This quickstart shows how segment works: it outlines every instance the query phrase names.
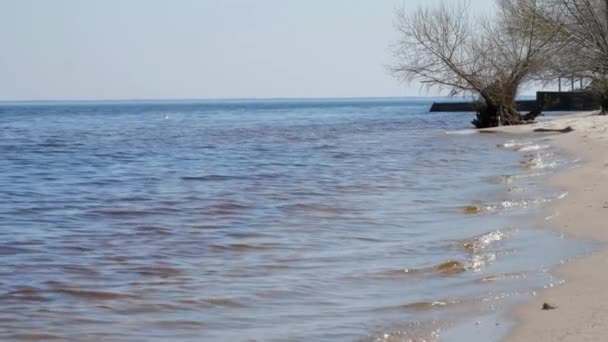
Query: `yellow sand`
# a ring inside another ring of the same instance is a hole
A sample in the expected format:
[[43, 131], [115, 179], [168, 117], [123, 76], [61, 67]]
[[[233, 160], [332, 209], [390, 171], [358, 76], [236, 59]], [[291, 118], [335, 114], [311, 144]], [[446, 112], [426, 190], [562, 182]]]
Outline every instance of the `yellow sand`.
[[[565, 284], [541, 292], [530, 302], [515, 309], [516, 327], [506, 341], [608, 341], [608, 248], [604, 247], [608, 239], [608, 116], [598, 116], [591, 113], [580, 113], [532, 125], [503, 128], [499, 130], [514, 133], [531, 131], [537, 128], [562, 129], [568, 126], [574, 127], [574, 132], [564, 134], [546, 133], [535, 133], [549, 137], [557, 144], [573, 154], [583, 159], [580, 167], [564, 172], [549, 180], [550, 185], [568, 191], [568, 195], [564, 200], [555, 202], [552, 206], [560, 212], [559, 216], [550, 221], [553, 228], [567, 235], [602, 242], [602, 248], [597, 253], [560, 266], [555, 272], [565, 280]], [[558, 308], [548, 311], [540, 310], [545, 302]]]

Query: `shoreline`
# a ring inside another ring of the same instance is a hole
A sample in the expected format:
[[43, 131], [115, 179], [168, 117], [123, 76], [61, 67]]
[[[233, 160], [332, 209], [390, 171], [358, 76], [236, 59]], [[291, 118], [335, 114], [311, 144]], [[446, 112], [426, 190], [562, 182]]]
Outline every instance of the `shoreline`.
[[[585, 254], [572, 261], [563, 264], [553, 269], [552, 273], [565, 280], [564, 284], [539, 291], [536, 296], [517, 306], [511, 312], [515, 325], [504, 340], [509, 342], [548, 341], [601, 341], [608, 335], [608, 309], [605, 305], [608, 301], [608, 292], [604, 289], [608, 281], [608, 275], [605, 271], [608, 264], [608, 230], [604, 229], [608, 214], [608, 184], [608, 151], [608, 117], [595, 115], [591, 112], [582, 112], [556, 118], [530, 125], [506, 127], [485, 130], [485, 132], [530, 133], [539, 128], [553, 130], [559, 130], [571, 126], [574, 130], [566, 134], [554, 133], [535, 133], [549, 137], [552, 144], [581, 159], [578, 167], [563, 171], [551, 177], [545, 182], [549, 187], [562, 189], [568, 192], [568, 196], [561, 201], [551, 203], [548, 207], [559, 212], [559, 216], [547, 222], [545, 226], [566, 236], [598, 243], [598, 249], [590, 254]], [[545, 302], [556, 308], [552, 310], [541, 310]]]

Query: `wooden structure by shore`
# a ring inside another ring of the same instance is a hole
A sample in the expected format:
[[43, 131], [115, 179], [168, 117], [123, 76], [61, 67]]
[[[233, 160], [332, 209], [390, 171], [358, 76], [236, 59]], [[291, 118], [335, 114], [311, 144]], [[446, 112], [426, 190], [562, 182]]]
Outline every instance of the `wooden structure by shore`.
[[[537, 92], [536, 100], [525, 100], [517, 101], [518, 110], [522, 112], [528, 112], [537, 108], [539, 104], [544, 103], [544, 107], [543, 111], [587, 111], [600, 109], [600, 102], [598, 98], [590, 92], [580, 91], [572, 92]], [[475, 102], [435, 102], [431, 107], [430, 112], [471, 112], [475, 111]]]

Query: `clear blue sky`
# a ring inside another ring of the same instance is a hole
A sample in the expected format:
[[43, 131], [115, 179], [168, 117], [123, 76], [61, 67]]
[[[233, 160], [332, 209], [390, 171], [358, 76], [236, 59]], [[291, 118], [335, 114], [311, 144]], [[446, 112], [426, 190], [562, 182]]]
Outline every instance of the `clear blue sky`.
[[[421, 4], [433, 3], [438, 0], [40, 0], [0, 0], [0, 100], [51, 99], [122, 99], [308, 97], [413, 96], [421, 94], [417, 85], [401, 85], [387, 74], [385, 67], [392, 59], [388, 46], [395, 37], [392, 21], [394, 8], [402, 5], [414, 9]], [[473, 7], [489, 9], [492, 0], [472, 0]]]

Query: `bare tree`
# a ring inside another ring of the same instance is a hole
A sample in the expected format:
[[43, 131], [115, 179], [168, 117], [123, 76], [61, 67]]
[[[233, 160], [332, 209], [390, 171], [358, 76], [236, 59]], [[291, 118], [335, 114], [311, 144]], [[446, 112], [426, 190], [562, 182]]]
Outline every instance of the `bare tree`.
[[536, 0], [497, 0], [497, 14], [492, 18], [472, 17], [468, 1], [450, 1], [449, 5], [444, 2], [434, 8], [420, 8], [416, 11], [409, 13], [404, 9], [398, 10], [396, 24], [400, 37], [395, 46], [395, 55], [399, 62], [391, 69], [395, 75], [405, 81], [417, 80], [427, 87], [436, 87], [447, 89], [452, 97], [459, 94], [472, 95], [478, 97], [477, 118], [472, 122], [478, 128], [520, 124], [525, 122], [524, 117], [517, 111], [516, 97], [522, 84], [544, 68], [544, 57], [552, 47], [553, 36], [535, 29], [535, 19], [531, 20], [529, 9], [535, 6]]
[[608, 0], [545, 0], [541, 7], [539, 24], [545, 30], [556, 30], [560, 33], [558, 38], [561, 46], [560, 53], [552, 56], [548, 59], [548, 68], [544, 76], [546, 80], [562, 76], [571, 76], [585, 78], [591, 81], [590, 88], [601, 98], [602, 114], [608, 114]]

